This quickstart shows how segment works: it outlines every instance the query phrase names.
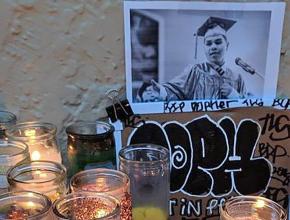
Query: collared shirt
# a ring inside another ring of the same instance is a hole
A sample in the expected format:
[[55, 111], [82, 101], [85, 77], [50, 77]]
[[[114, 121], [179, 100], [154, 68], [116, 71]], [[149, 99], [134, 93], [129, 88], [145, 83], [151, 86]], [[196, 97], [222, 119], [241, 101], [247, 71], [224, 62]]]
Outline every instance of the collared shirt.
[[[184, 70], [184, 72], [169, 82], [163, 85], [166, 89], [168, 101], [173, 100], [182, 100], [205, 99], [216, 99], [239, 98], [245, 98], [247, 95], [245, 84], [240, 74], [236, 74], [229, 68], [224, 65], [222, 67], [222, 74], [217, 72], [214, 68], [214, 66], [208, 63], [200, 63], [202, 64], [190, 65]], [[236, 97], [231, 96], [229, 97], [223, 97], [221, 93], [221, 87], [224, 83], [228, 83], [230, 86], [236, 90]]]

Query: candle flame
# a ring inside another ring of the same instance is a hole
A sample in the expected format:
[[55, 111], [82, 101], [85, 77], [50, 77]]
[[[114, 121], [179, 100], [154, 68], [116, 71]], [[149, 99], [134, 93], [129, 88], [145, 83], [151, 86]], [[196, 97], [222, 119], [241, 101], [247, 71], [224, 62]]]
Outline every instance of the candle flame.
[[27, 204], [27, 206], [31, 208], [35, 206], [35, 204], [31, 201], [30, 200]]
[[98, 209], [95, 215], [96, 218], [101, 218], [109, 214], [107, 210], [103, 209], [99, 209], [99, 211]]
[[40, 160], [41, 155], [40, 154], [38, 151], [33, 151], [31, 156], [33, 161], [36, 160]]
[[24, 133], [26, 137], [34, 137], [36, 133], [36, 131], [32, 129], [27, 129], [29, 130], [25, 130]]
[[257, 200], [256, 204], [255, 202], [255, 207], [258, 208], [263, 208], [265, 206], [265, 202], [262, 200]]

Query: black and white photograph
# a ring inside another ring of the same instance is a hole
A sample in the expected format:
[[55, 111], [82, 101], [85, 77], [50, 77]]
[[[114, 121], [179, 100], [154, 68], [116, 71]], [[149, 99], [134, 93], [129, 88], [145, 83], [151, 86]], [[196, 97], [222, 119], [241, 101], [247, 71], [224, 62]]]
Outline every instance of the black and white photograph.
[[125, 21], [126, 77], [127, 98], [134, 104], [161, 103], [167, 101], [215, 100], [232, 99], [240, 99], [271, 98], [275, 97], [278, 77], [283, 17], [279, 15], [280, 8], [274, 3], [247, 3], [185, 2], [125, 2], [124, 9]]

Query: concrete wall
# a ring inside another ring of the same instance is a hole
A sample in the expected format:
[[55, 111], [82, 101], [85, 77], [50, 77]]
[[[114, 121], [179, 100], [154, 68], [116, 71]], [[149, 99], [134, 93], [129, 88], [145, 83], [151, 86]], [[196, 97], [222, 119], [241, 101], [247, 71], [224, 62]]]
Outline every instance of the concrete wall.
[[[109, 89], [123, 87], [125, 82], [124, 65], [123, 11], [122, 0], [0, 0], [0, 109], [5, 109], [14, 112], [22, 120], [38, 120], [51, 122], [57, 125], [59, 132], [63, 134], [63, 129], [67, 124], [79, 119], [90, 120], [106, 116], [105, 111], [108, 101], [105, 97], [105, 92]], [[282, 48], [278, 92], [278, 96], [290, 96], [290, 7], [287, 5]]]

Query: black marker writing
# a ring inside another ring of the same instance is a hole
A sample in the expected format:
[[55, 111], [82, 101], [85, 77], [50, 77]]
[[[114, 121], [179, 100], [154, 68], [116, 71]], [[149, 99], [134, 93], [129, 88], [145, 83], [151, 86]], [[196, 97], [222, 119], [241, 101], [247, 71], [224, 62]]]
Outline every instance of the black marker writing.
[[[266, 132], [270, 132], [270, 139], [274, 141], [278, 141], [285, 140], [290, 138], [290, 120], [287, 115], [280, 115], [278, 116], [274, 114], [267, 114], [267, 115], [259, 119], [263, 124], [261, 133], [263, 136]], [[280, 136], [274, 136], [275, 133]]]
[[277, 158], [281, 158], [282, 157], [287, 156], [287, 152], [285, 148], [283, 146], [277, 145], [272, 146], [268, 143], [259, 143], [258, 145], [258, 149], [261, 156], [266, 158], [272, 161], [272, 163], [275, 163]]
[[170, 113], [179, 112], [183, 112], [184, 106], [185, 108], [185, 103], [183, 102], [165, 102], [164, 105], [164, 113]]

